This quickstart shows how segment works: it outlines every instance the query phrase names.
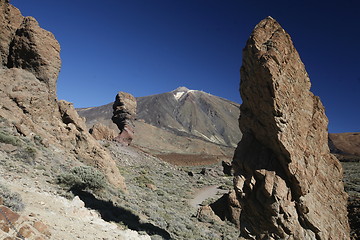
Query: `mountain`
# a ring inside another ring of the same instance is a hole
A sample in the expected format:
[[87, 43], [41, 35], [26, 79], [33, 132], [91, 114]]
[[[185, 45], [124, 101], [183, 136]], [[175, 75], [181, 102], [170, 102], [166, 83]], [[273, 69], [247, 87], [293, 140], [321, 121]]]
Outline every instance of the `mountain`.
[[197, 137], [207, 141], [222, 145], [236, 147], [241, 135], [240, 131], [237, 125], [237, 120], [240, 113], [239, 104], [230, 101], [222, 98], [211, 95], [202, 91], [190, 90], [184, 87], [180, 87], [175, 90], [167, 93], [138, 98], [138, 107], [137, 118], [142, 119], [147, 123], [152, 125], [175, 133], [181, 136], [186, 136]]
[[331, 152], [337, 156], [341, 161], [355, 161], [359, 162], [360, 160], [360, 133], [356, 132], [351, 132], [353, 133], [330, 133], [329, 136], [329, 145]]
[[[212, 156], [213, 160], [217, 161], [225, 156], [230, 160], [234, 150], [242, 135], [238, 127], [238, 117], [240, 113], [239, 104], [230, 101], [198, 90], [190, 90], [184, 87], [180, 87], [170, 92], [137, 98], [137, 119], [135, 122], [135, 136], [132, 144], [152, 154], [162, 155], [166, 160], [178, 158], [178, 156], [167, 156], [170, 154], [192, 155], [196, 155], [196, 159], [187, 161], [194, 161], [199, 160], [199, 155]], [[117, 131], [116, 125], [112, 123], [111, 119], [113, 112], [112, 103], [97, 107], [77, 109], [79, 115], [85, 118], [87, 126], [90, 128], [97, 123], [101, 123]]]

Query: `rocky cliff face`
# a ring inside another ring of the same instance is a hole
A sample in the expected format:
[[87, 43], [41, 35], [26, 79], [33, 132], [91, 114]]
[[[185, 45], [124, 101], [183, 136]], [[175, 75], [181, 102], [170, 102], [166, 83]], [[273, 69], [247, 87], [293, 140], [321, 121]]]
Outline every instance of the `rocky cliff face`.
[[53, 35], [49, 32], [41, 28], [33, 17], [23, 17], [19, 11], [5, 0], [0, 0], [0, 48], [1, 52], [0, 67], [0, 117], [7, 119], [20, 134], [30, 138], [41, 139], [43, 145], [63, 152], [70, 158], [80, 159], [88, 164], [96, 166], [106, 174], [110, 182], [116, 186], [125, 189], [124, 181], [119, 172], [114, 161], [108, 152], [91, 137], [83, 120], [78, 115], [71, 104], [64, 101], [57, 101], [56, 94], [56, 82], [61, 64], [60, 57], [60, 47]]
[[243, 137], [236, 150], [233, 163], [235, 173], [234, 184], [237, 200], [232, 206], [238, 209], [235, 218], [239, 219], [242, 237], [249, 239], [349, 239], [349, 229], [346, 206], [347, 196], [344, 192], [342, 178], [342, 168], [338, 160], [329, 153], [327, 127], [328, 122], [321, 100], [310, 92], [310, 80], [303, 64], [289, 36], [279, 24], [269, 16], [258, 24], [251, 35], [243, 51], [243, 64], [241, 70], [241, 83], [240, 88], [243, 101], [239, 123]]
[[114, 139], [117, 141], [124, 144], [128, 145], [132, 142], [134, 135], [134, 126], [135, 128], [134, 122], [136, 114], [136, 110], [137, 104], [135, 97], [128, 93], [123, 92], [119, 92], [116, 97], [113, 106], [113, 113], [112, 120], [118, 127], [120, 131], [119, 135]]

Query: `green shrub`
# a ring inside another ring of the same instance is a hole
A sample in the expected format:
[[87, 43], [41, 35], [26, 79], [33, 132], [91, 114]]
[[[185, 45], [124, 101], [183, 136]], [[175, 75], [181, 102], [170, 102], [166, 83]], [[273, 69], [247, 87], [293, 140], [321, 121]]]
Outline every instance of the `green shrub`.
[[153, 184], [155, 183], [144, 174], [142, 174], [140, 175], [135, 177], [134, 179], [137, 184], [141, 187], [145, 187], [148, 184]]
[[90, 166], [79, 166], [71, 169], [68, 173], [62, 174], [58, 176], [58, 183], [63, 184], [68, 187], [73, 189], [80, 190], [84, 190], [88, 189], [93, 190], [98, 190], [102, 189], [106, 187], [106, 180], [104, 175], [98, 170]]
[[27, 147], [20, 148], [15, 155], [16, 158], [21, 159], [25, 162], [32, 165], [35, 164], [34, 159], [35, 161], [37, 154], [37, 149], [31, 146], [25, 146]]
[[13, 145], [14, 146], [18, 146], [19, 144], [19, 140], [15, 137], [8, 134], [2, 131], [0, 131], [0, 142]]
[[1, 197], [3, 201], [3, 205], [10, 208], [11, 209], [16, 212], [21, 211], [24, 209], [24, 205], [21, 196], [17, 193], [13, 193], [5, 186], [1, 184], [0, 185], [0, 197]]

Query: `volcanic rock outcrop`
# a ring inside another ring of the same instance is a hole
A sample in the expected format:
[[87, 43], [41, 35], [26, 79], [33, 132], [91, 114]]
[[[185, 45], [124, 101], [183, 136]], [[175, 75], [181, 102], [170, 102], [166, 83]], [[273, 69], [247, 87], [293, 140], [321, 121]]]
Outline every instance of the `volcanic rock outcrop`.
[[113, 112], [112, 121], [116, 124], [120, 131], [119, 135], [114, 139], [117, 141], [124, 144], [128, 145], [132, 142], [134, 134], [134, 122], [136, 114], [137, 103], [135, 97], [128, 93], [123, 92], [119, 92], [116, 96], [115, 101], [113, 105]]
[[52, 33], [40, 28], [36, 20], [31, 17], [23, 17], [18, 9], [11, 5], [5, 0], [0, 0], [0, 80], [0, 116], [12, 124], [19, 134], [27, 137], [41, 139], [42, 145], [64, 152], [68, 158], [80, 159], [86, 163], [97, 167], [105, 173], [110, 183], [118, 187], [125, 189], [124, 181], [118, 170], [115, 162], [110, 155], [89, 133], [83, 119], [79, 117], [72, 104], [65, 101], [57, 101], [56, 94], [56, 83], [61, 64], [59, 44]]
[[330, 154], [327, 142], [328, 138], [327, 128], [328, 120], [325, 114], [324, 108], [319, 98], [310, 92], [311, 84], [307, 73], [293, 44], [289, 35], [273, 18], [269, 17], [259, 23], [253, 31], [243, 51], [243, 64], [241, 70], [241, 79], [240, 90], [243, 101], [239, 123], [243, 137], [236, 150], [233, 162], [234, 174], [234, 186], [239, 206], [238, 216], [242, 238], [250, 239], [349, 239], [349, 229], [346, 206], [347, 196], [343, 190], [342, 167], [337, 159]]
[[112, 129], [101, 123], [95, 123], [89, 130], [90, 134], [97, 140], [105, 140], [112, 141], [117, 135], [117, 133]]

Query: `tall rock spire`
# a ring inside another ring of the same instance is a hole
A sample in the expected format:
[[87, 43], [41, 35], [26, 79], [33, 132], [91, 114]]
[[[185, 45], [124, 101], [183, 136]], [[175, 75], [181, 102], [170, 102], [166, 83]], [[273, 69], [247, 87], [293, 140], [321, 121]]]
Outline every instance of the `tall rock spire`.
[[241, 68], [241, 80], [240, 89], [243, 102], [241, 106], [241, 114], [239, 122], [243, 137], [235, 153], [233, 164], [235, 175], [234, 184], [236, 195], [241, 207], [239, 220], [242, 237], [250, 239], [349, 239], [349, 230], [346, 206], [347, 196], [344, 190], [342, 179], [343, 175], [342, 167], [337, 159], [330, 154], [328, 146], [327, 119], [324, 108], [319, 98], [310, 92], [311, 84], [308, 75], [288, 33], [273, 19], [273, 18], [269, 17], [260, 22], [253, 31], [243, 51], [243, 64]]
[[134, 96], [128, 93], [123, 92], [119, 92], [116, 96], [113, 106], [113, 113], [112, 120], [118, 127], [120, 131], [119, 135], [114, 139], [117, 141], [126, 145], [130, 145], [133, 139], [134, 133], [134, 129], [135, 127], [134, 122], [136, 115], [137, 102]]

